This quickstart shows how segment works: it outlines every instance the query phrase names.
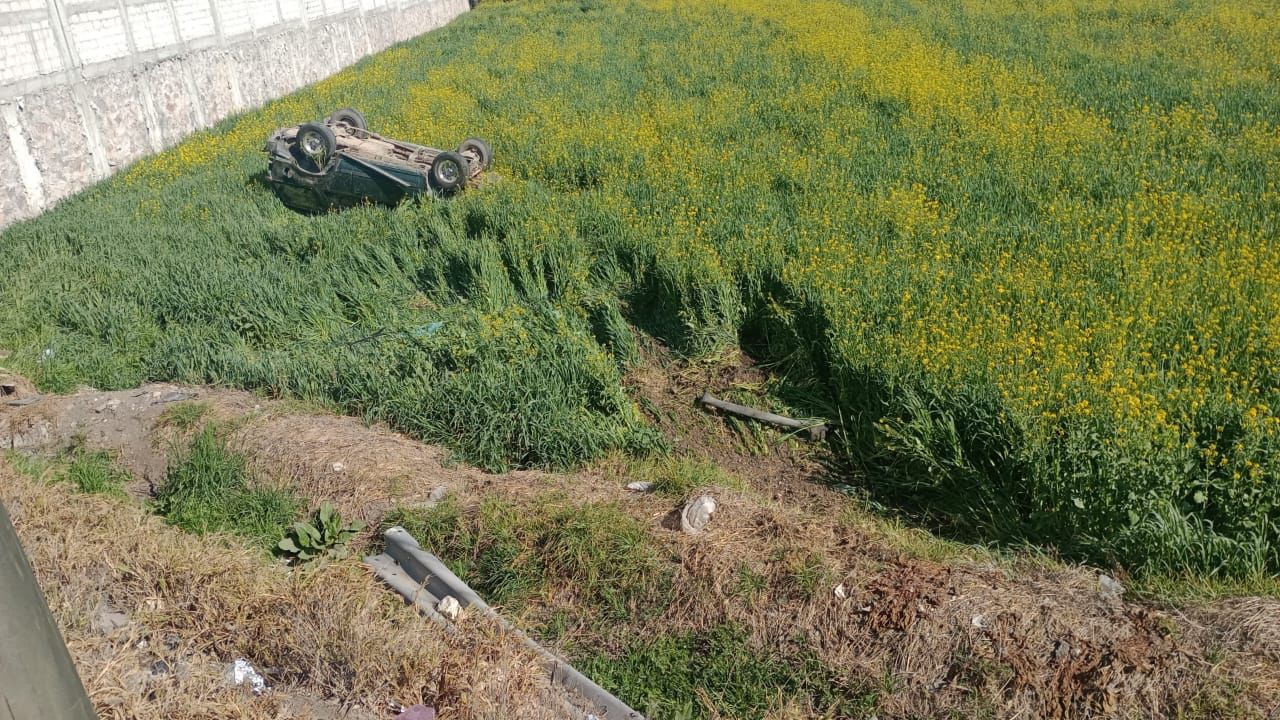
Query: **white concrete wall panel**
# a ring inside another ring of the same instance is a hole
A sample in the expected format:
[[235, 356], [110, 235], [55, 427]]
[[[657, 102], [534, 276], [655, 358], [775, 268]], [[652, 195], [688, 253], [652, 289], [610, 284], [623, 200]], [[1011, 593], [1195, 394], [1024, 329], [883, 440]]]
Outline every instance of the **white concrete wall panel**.
[[69, 32], [72, 43], [81, 63], [85, 65], [126, 57], [130, 54], [129, 38], [119, 7], [107, 9], [89, 10], [69, 14]]
[[126, 12], [136, 49], [140, 51], [152, 50], [170, 46], [180, 41], [180, 36], [174, 24], [174, 16], [167, 1], [126, 6]]
[[172, 0], [171, 5], [178, 24], [179, 32], [182, 40], [188, 42], [202, 38], [214, 37], [217, 33], [212, 10], [212, 6], [208, 0]]
[[177, 142], [190, 133], [330, 75], [362, 57], [446, 23], [469, 8], [468, 0], [0, 0], [0, 177], [15, 179], [0, 186], [0, 227], [32, 215], [147, 154]]

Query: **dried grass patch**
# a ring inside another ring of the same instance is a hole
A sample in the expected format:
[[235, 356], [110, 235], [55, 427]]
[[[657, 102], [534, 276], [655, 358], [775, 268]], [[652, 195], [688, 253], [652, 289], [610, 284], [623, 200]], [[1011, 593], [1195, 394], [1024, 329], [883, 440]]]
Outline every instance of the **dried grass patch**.
[[[196, 539], [125, 502], [83, 494], [23, 477], [0, 463], [0, 491], [94, 703], [103, 718], [278, 717], [290, 696], [325, 698], [369, 710], [384, 709], [386, 701], [435, 703], [447, 718], [554, 717], [537, 660], [478, 621], [458, 635], [448, 635], [404, 605], [353, 559], [300, 572], [264, 562], [260, 554], [229, 538], [213, 535]], [[220, 668], [236, 657], [247, 657], [278, 690], [257, 698], [226, 686]], [[92, 621], [102, 602], [127, 614], [130, 623], [106, 636], [94, 629]], [[150, 672], [160, 661], [171, 670], [157, 677]]]

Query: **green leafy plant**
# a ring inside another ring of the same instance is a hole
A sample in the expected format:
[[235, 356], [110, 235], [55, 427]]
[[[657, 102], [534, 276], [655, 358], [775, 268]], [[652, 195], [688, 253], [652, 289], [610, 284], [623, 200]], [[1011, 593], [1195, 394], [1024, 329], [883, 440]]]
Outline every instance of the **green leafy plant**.
[[277, 543], [277, 548], [286, 556], [295, 560], [306, 562], [328, 555], [340, 555], [345, 552], [345, 544], [353, 536], [365, 528], [365, 524], [359, 520], [344, 525], [340, 513], [327, 501], [315, 513], [312, 523], [300, 522], [294, 523], [284, 538]]

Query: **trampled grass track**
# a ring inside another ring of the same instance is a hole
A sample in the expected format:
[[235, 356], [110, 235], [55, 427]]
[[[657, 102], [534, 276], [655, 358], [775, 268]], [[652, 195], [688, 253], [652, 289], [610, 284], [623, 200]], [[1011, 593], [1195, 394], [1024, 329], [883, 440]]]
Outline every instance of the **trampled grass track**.
[[[1061, 2], [1028, 9], [1017, 3], [847, 2], [582, 2], [486, 3], [457, 22], [191, 140], [5, 234], [0, 345], [44, 387], [125, 387], [149, 378], [225, 383], [326, 399], [455, 448], [477, 463], [564, 466], [618, 446], [640, 451], [656, 443], [620, 382], [635, 354], [632, 325], [692, 354], [739, 342], [780, 363], [795, 404], [842, 419], [837, 450], [873, 493], [970, 537], [1050, 543], [1073, 555], [1173, 572], [1245, 575], [1277, 571], [1280, 511], [1280, 319], [1280, 189], [1280, 17], [1270, 3]], [[453, 200], [305, 218], [283, 209], [261, 181], [261, 143], [271, 128], [321, 116], [338, 106], [358, 106], [379, 132], [443, 147], [475, 134], [493, 141], [501, 183]]]

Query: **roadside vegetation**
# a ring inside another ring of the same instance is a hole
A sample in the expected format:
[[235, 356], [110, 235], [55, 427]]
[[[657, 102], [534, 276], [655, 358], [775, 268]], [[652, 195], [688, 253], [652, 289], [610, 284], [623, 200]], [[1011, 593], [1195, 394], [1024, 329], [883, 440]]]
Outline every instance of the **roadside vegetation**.
[[156, 511], [170, 523], [191, 533], [228, 532], [246, 537], [255, 545], [265, 550], [274, 549], [301, 510], [300, 503], [288, 490], [266, 487], [254, 482], [243, 456], [231, 449], [214, 424], [206, 424], [193, 435], [188, 446], [175, 457], [155, 497]]
[[131, 477], [128, 471], [119, 465], [110, 452], [73, 447], [56, 457], [46, 457], [27, 455], [12, 451], [5, 452], [5, 458], [16, 469], [31, 478], [70, 483], [80, 492], [104, 494], [119, 497], [124, 497], [124, 486]]
[[[664, 446], [622, 384], [643, 332], [690, 356], [741, 344], [792, 382], [788, 403], [838, 424], [831, 441], [847, 478], [876, 501], [964, 539], [1051, 546], [1068, 556], [1168, 575], [1257, 579], [1280, 571], [1280, 247], [1280, 84], [1275, 83], [1280, 21], [1272, 2], [1096, 3], [947, 5], [909, 0], [854, 2], [531, 2], [484, 4], [448, 27], [370, 58], [326, 81], [194, 137], [0, 236], [8, 267], [0, 292], [0, 347], [45, 390], [129, 387], [149, 378], [232, 385], [332, 404], [450, 448], [484, 468], [568, 467], [615, 450], [640, 458]], [[261, 144], [271, 129], [323, 116], [339, 106], [359, 107], [378, 132], [444, 148], [477, 134], [496, 148], [495, 182], [457, 198], [307, 217], [284, 209], [263, 182]], [[166, 499], [179, 523], [216, 527], [218, 519], [186, 509], [195, 489]], [[283, 517], [284, 500], [272, 499], [262, 517]]]

